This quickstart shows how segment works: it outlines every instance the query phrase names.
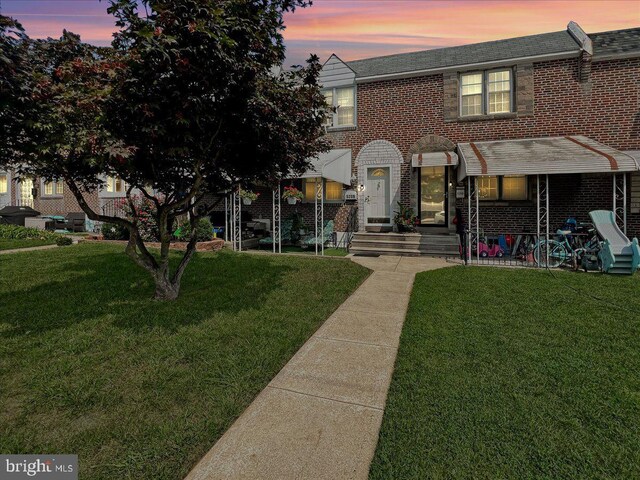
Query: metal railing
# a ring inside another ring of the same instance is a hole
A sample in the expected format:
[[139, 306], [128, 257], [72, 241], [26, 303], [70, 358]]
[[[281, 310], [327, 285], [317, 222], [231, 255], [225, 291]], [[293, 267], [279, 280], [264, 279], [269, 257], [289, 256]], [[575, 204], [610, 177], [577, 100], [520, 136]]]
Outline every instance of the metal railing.
[[101, 211], [102, 215], [114, 217], [125, 218], [126, 214], [123, 201], [125, 197], [118, 197], [106, 200], [102, 200]]
[[344, 245], [348, 253], [349, 252], [351, 245], [352, 240], [354, 235], [358, 228], [358, 206], [351, 206], [347, 218], [347, 225], [344, 237], [343, 238]]
[[545, 268], [555, 268], [559, 267], [580, 268], [584, 266], [582, 261], [585, 254], [591, 257], [599, 247], [599, 240], [593, 232], [566, 232], [560, 233], [553, 233], [548, 236], [530, 232], [518, 232], [495, 234], [496, 235], [482, 233], [478, 242], [472, 242], [470, 253], [465, 246], [464, 256], [467, 264], [514, 267]]

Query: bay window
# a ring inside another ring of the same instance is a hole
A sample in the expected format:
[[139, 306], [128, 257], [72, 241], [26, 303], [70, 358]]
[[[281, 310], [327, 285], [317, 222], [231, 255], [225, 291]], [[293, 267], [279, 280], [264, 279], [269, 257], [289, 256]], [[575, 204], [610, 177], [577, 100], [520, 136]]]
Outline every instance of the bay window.
[[512, 111], [513, 76], [511, 69], [504, 69], [479, 72], [468, 73], [460, 75], [460, 117], [479, 115], [507, 113]]
[[492, 176], [482, 176], [477, 178], [477, 186], [480, 201], [496, 201], [500, 200], [507, 201], [520, 201], [528, 199], [528, 184], [526, 175], [509, 175], [504, 177]]

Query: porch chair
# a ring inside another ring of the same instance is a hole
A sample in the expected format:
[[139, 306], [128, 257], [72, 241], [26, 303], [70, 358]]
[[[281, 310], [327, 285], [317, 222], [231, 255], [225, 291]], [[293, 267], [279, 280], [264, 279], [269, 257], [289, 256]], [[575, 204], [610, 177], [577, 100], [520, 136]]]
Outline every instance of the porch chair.
[[324, 235], [321, 237], [319, 234], [317, 237], [313, 236], [300, 242], [302, 246], [312, 247], [316, 245], [320, 246], [320, 245], [329, 243], [334, 235], [334, 220], [324, 221]]
[[[292, 244], [292, 234], [293, 220], [284, 220], [281, 225], [281, 244]], [[273, 245], [274, 241], [272, 236], [260, 238], [258, 242], [260, 246], [269, 246]]]

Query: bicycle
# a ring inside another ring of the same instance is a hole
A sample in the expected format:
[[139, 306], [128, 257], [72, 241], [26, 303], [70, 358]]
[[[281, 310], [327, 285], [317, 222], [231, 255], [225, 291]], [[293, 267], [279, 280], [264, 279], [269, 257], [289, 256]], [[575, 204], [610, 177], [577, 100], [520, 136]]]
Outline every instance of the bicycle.
[[[556, 268], [562, 265], [570, 263], [572, 268], [576, 270], [581, 266], [588, 271], [586, 259], [590, 262], [593, 261], [590, 257], [595, 257], [598, 264], [600, 264], [599, 253], [601, 249], [600, 240], [592, 225], [588, 224], [582, 224], [574, 231], [559, 230], [556, 236], [562, 240], [539, 240], [536, 244], [533, 251], [534, 260], [537, 265], [544, 268]], [[581, 241], [584, 236], [589, 236], [586, 242]]]

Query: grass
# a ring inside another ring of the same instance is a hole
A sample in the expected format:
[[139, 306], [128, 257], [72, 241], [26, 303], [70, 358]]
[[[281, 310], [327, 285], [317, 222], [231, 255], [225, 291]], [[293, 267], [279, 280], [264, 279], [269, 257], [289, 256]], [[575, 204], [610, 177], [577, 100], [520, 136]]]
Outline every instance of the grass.
[[366, 269], [347, 261], [284, 256], [239, 255], [229, 252], [197, 254], [184, 276], [182, 294], [176, 302], [160, 303], [152, 300], [152, 280], [122, 253], [122, 247], [93, 243], [23, 255], [6, 255], [0, 258], [0, 406], [0, 451], [10, 453], [78, 453], [81, 479], [179, 479], [187, 473], [324, 320], [369, 275]]
[[369, 474], [372, 479], [475, 478], [479, 479], [574, 478], [640, 478], [640, 300], [638, 278], [569, 273], [457, 267], [417, 275], [404, 328], [376, 454]]
[[51, 245], [56, 244], [55, 239], [0, 239], [0, 250], [6, 250], [24, 248], [41, 246], [46, 245]]
[[[282, 253], [293, 253], [308, 254], [315, 255], [315, 247], [313, 246], [304, 249], [300, 247], [294, 246], [282, 246]], [[348, 254], [347, 250], [343, 248], [325, 247], [324, 252], [325, 256], [343, 257]], [[320, 253], [320, 247], [319, 249], [319, 255]]]

